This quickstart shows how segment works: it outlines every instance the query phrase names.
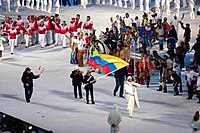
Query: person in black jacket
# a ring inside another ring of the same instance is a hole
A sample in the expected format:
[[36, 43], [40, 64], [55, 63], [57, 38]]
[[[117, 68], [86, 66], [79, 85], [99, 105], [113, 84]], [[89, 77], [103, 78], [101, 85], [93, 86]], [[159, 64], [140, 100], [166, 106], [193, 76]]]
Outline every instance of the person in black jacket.
[[86, 91], [86, 100], [88, 105], [89, 103], [89, 92], [90, 92], [92, 104], [95, 104], [94, 100], [93, 91], [93, 85], [96, 81], [92, 75], [91, 76], [91, 71], [88, 70], [86, 74], [83, 79], [83, 83], [85, 84], [85, 87], [84, 87]]
[[175, 96], [179, 95], [178, 86], [179, 84], [179, 89], [182, 94], [182, 83], [180, 75], [175, 72], [176, 71], [170, 70], [169, 72], [172, 76], [174, 80], [174, 81], [173, 85], [175, 94], [173, 95]]
[[35, 75], [32, 73], [30, 68], [28, 66], [23, 73], [22, 78], [21, 76], [21, 80], [24, 86], [25, 90], [25, 96], [27, 103], [29, 103], [33, 92], [33, 79], [36, 79], [40, 77], [40, 74], [36, 75]]
[[72, 84], [74, 87], [74, 95], [76, 99], [77, 97], [77, 88], [78, 86], [79, 94], [79, 98], [82, 99], [83, 97], [82, 98], [82, 93], [81, 86], [83, 81], [83, 77], [82, 73], [79, 69], [79, 67], [75, 67], [75, 68], [74, 72], [73, 70], [70, 76], [72, 79]]
[[113, 95], [116, 96], [116, 94], [120, 86], [120, 91], [119, 96], [123, 98], [125, 97], [123, 96], [124, 90], [124, 83], [125, 75], [127, 77], [128, 76], [127, 67], [124, 67], [120, 69], [115, 72], [115, 77], [114, 75], [116, 82], [116, 84]]

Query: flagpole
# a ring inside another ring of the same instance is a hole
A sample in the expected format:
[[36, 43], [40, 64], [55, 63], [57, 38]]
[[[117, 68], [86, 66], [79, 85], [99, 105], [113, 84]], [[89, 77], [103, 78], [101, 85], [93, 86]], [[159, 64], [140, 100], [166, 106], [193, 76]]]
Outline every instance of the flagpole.
[[129, 65], [129, 64], [126, 65], [117, 69], [106, 74], [97, 78], [96, 80], [98, 80], [105, 77], [110, 74], [120, 69]]

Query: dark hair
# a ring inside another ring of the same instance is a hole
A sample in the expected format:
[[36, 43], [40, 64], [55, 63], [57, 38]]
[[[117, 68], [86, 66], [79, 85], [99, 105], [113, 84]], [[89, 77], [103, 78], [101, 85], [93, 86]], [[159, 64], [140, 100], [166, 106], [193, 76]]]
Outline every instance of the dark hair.
[[79, 17], [80, 17], [80, 14], [75, 15]]
[[195, 115], [193, 116], [193, 120], [196, 121], [200, 120], [199, 119], [199, 111], [196, 111]]

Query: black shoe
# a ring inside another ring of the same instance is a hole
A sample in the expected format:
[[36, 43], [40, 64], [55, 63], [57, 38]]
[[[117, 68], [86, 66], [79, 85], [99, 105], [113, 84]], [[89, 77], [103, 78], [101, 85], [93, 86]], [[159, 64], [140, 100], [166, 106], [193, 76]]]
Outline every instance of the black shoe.
[[116, 93], [113, 93], [113, 96], [116, 96]]
[[83, 97], [80, 97], [81, 100]]
[[156, 90], [159, 91], [163, 91], [160, 89]]
[[149, 85], [147, 85], [147, 88], [149, 88]]
[[193, 98], [186, 98], [187, 100], [191, 100]]
[[122, 98], [126, 98], [124, 96], [120, 96]]
[[27, 103], [30, 103], [30, 100], [27, 100]]
[[13, 55], [13, 53], [10, 54]]
[[174, 96], [180, 95], [178, 94], [174, 94]]
[[200, 104], [200, 101], [196, 102]]
[[162, 92], [165, 93], [167, 93], [167, 91]]
[[89, 104], [89, 101], [87, 101], [86, 104]]
[[92, 104], [95, 104], [94, 100], [93, 102], [92, 100]]

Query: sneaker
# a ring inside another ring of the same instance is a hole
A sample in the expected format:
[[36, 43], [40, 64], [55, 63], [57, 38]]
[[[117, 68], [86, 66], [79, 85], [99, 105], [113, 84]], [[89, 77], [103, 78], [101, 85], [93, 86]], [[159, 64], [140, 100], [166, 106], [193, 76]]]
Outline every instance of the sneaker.
[[186, 98], [187, 100], [191, 100], [193, 98]]
[[89, 101], [87, 101], [86, 104], [89, 104]]
[[92, 104], [95, 104], [94, 100], [93, 102], [92, 100]]
[[126, 98], [124, 96], [120, 96], [122, 98]]
[[80, 97], [81, 100], [83, 97]]
[[113, 96], [116, 96], [116, 93], [113, 93]]

